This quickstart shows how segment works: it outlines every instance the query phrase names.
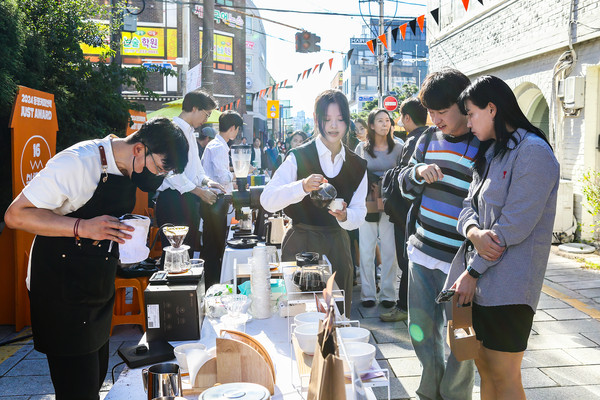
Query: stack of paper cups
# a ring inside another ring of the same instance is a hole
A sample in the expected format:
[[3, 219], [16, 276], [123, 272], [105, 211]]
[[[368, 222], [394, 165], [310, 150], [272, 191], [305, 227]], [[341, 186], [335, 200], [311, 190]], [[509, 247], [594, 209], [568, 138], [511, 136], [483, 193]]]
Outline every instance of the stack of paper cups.
[[270, 270], [268, 261], [267, 250], [266, 246], [256, 246], [253, 250], [253, 255], [251, 265], [251, 281], [252, 315], [258, 319], [263, 319], [270, 318], [272, 310], [271, 303]]

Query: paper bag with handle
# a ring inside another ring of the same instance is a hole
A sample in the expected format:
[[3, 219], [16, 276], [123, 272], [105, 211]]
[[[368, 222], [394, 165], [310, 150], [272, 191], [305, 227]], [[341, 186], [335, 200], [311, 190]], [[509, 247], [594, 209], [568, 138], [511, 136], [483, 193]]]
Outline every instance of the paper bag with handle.
[[323, 291], [325, 303], [327, 308], [325, 319], [319, 322], [319, 331], [317, 337], [317, 342], [312, 364], [308, 392], [307, 400], [346, 400], [343, 361], [336, 353], [337, 349], [337, 342], [335, 330], [335, 304], [332, 293], [335, 272], [329, 279], [326, 287]]
[[452, 320], [448, 320], [447, 335], [447, 341], [455, 357], [458, 361], [462, 361], [476, 359], [479, 353], [480, 343], [477, 339], [472, 324], [472, 304], [458, 306], [457, 301], [458, 296], [452, 296]]

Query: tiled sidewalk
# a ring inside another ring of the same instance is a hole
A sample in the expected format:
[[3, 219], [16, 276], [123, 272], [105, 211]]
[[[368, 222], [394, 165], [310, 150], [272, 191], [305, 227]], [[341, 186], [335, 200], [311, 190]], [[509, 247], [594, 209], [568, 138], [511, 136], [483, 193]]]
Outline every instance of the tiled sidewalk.
[[[523, 381], [528, 399], [570, 399], [577, 400], [600, 399], [600, 272], [582, 269], [577, 261], [551, 254], [544, 289], [534, 321], [528, 349], [525, 354], [522, 371]], [[419, 383], [421, 367], [410, 344], [406, 322], [385, 323], [378, 318], [379, 308], [365, 309], [359, 306], [352, 309], [352, 317], [360, 320], [362, 326], [372, 330], [371, 342], [378, 347], [377, 357], [382, 366], [387, 366], [392, 373], [392, 399], [404, 399], [415, 398], [415, 391]], [[55, 399], [44, 355], [36, 352], [29, 338], [22, 342], [0, 347], [0, 400], [50, 400]], [[136, 327], [122, 326], [116, 328], [110, 344], [111, 356], [109, 370], [101, 395], [101, 400], [111, 386], [110, 369], [121, 361], [116, 352], [120, 346], [136, 344], [142, 334]], [[0, 326], [0, 343], [16, 336], [11, 326]], [[473, 399], [479, 399], [479, 380], [477, 376]], [[379, 398], [386, 398], [386, 392], [380, 388], [376, 390]], [[359, 299], [360, 287], [354, 289], [354, 299]], [[122, 365], [115, 369], [115, 377], [122, 371]], [[18, 335], [26, 335], [29, 331], [23, 331]]]

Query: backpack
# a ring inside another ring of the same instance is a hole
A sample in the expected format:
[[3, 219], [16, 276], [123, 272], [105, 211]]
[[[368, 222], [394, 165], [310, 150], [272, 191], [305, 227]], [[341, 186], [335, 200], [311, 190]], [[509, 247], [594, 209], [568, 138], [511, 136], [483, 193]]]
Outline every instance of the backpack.
[[[403, 197], [399, 183], [398, 178], [405, 165], [401, 165], [389, 170], [384, 174], [382, 184], [382, 197], [384, 205], [384, 212], [389, 216], [392, 223], [398, 224], [404, 229], [407, 219], [407, 215], [413, 202]], [[422, 133], [426, 136], [423, 157], [425, 157], [429, 144], [436, 129], [429, 129]]]

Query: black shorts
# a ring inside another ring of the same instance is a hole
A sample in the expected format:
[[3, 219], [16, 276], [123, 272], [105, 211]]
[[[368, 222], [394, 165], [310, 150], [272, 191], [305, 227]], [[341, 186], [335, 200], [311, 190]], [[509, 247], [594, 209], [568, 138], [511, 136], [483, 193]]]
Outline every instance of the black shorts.
[[532, 326], [534, 313], [531, 307], [527, 305], [521, 305], [483, 306], [473, 303], [473, 308], [472, 312], [473, 320], [473, 326], [478, 340], [480, 340], [485, 348], [498, 351], [507, 352], [521, 352], [526, 350], [528, 340]]

